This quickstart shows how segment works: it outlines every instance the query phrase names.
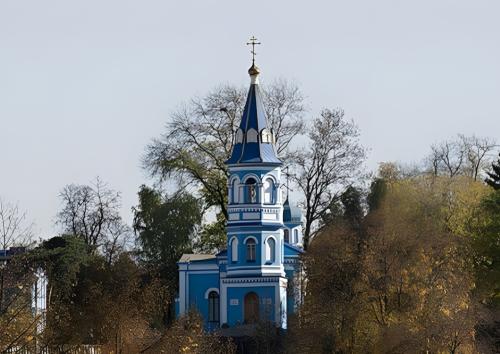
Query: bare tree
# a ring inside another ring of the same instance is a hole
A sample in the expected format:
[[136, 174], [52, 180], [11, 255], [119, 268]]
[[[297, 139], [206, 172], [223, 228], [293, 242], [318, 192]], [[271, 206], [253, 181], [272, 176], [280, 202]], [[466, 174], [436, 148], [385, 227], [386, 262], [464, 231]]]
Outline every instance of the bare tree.
[[[159, 139], [155, 139], [147, 148], [143, 161], [144, 168], [161, 180], [174, 176], [181, 186], [192, 185], [199, 189], [207, 207], [216, 206], [227, 218], [226, 201], [228, 172], [224, 162], [229, 158], [237, 129], [240, 122], [246, 99], [246, 89], [229, 86], [222, 86], [208, 93], [205, 97], [192, 99], [180, 109], [172, 114], [171, 120], [166, 127], [166, 131]], [[304, 111], [303, 98], [298, 87], [282, 79], [273, 83], [263, 89], [267, 118], [275, 133], [278, 153], [284, 154], [291, 140], [301, 132], [303, 126], [302, 117]]]
[[26, 212], [21, 210], [17, 204], [12, 204], [0, 199], [0, 248], [6, 253], [0, 253], [0, 352], [4, 352], [12, 349], [25, 347], [30, 341], [41, 318], [31, 313], [31, 294], [34, 277], [34, 271], [24, 254], [24, 250], [16, 250], [12, 247], [26, 247], [32, 245], [33, 233], [33, 224], [28, 222]]
[[497, 145], [495, 140], [487, 137], [478, 137], [474, 135], [471, 136], [459, 135], [459, 138], [466, 152], [466, 162], [464, 168], [465, 174], [476, 180], [481, 177], [481, 172], [486, 170], [489, 166], [491, 159]]
[[304, 242], [304, 249], [310, 240], [319, 230], [316, 224], [329, 209], [332, 204], [341, 194], [345, 187], [355, 180], [365, 157], [365, 151], [360, 145], [358, 139], [358, 130], [354, 123], [345, 119], [343, 110], [330, 110], [326, 109], [321, 112], [320, 116], [314, 119], [308, 135], [311, 143], [308, 149], [294, 152], [292, 159], [295, 171], [291, 176], [304, 196], [305, 221]]
[[491, 157], [497, 145], [494, 139], [483, 137], [458, 135], [456, 139], [448, 140], [431, 146], [431, 154], [425, 159], [429, 169], [434, 176], [441, 175], [445, 175], [451, 177], [462, 175], [468, 176], [476, 180], [481, 177], [481, 173], [485, 170], [491, 161]]
[[31, 243], [33, 236], [33, 224], [26, 221], [26, 212], [19, 209], [19, 205], [6, 202], [0, 198], [0, 248], [6, 251], [9, 247], [16, 246], [26, 246]]
[[431, 146], [431, 155], [429, 156], [429, 160], [432, 165], [433, 173], [435, 175], [445, 174], [451, 177], [453, 177], [461, 172], [462, 167], [466, 158], [466, 152], [464, 147], [457, 141], [444, 141], [444, 142], [437, 144]]
[[100, 247], [104, 247], [103, 251], [109, 251], [112, 253], [111, 258], [113, 258], [122, 240], [131, 230], [125, 226], [119, 213], [121, 199], [120, 193], [111, 189], [98, 178], [91, 185], [67, 185], [60, 194], [63, 204], [63, 209], [57, 214], [57, 221], [63, 228], [65, 232], [73, 234], [83, 238], [86, 243], [93, 252]]

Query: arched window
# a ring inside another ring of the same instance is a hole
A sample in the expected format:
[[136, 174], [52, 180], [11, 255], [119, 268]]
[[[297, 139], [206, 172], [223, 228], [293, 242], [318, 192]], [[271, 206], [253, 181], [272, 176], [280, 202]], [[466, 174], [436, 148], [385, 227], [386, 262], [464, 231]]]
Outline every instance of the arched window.
[[266, 242], [266, 260], [273, 263], [275, 262], [275, 258], [276, 244], [274, 239], [272, 238], [268, 238]]
[[247, 131], [246, 142], [249, 143], [257, 143], [258, 141], [258, 134], [256, 130], [252, 128]]
[[231, 242], [231, 261], [233, 262], [237, 262], [238, 260], [238, 239], [235, 237], [234, 237]]
[[296, 229], [294, 229], [294, 243], [298, 243], [298, 230]]
[[211, 291], [208, 296], [208, 321], [211, 322], [219, 322], [219, 294], [215, 291]]
[[289, 231], [288, 229], [284, 229], [284, 241], [287, 243], [289, 243], [290, 239], [289, 241]]
[[237, 179], [234, 179], [232, 183], [232, 202], [236, 204], [237, 203], [239, 203], [239, 184]]
[[261, 142], [264, 143], [273, 143], [274, 141], [273, 133], [269, 130], [269, 129], [265, 128], [261, 131]]
[[269, 178], [265, 179], [263, 186], [264, 192], [263, 196], [265, 205], [266, 204], [273, 204], [275, 203], [274, 198], [274, 183], [272, 179]]
[[246, 202], [249, 203], [257, 203], [257, 183], [255, 179], [253, 178], [248, 178], [245, 183], [246, 191]]
[[242, 143], [243, 141], [243, 132], [240, 127], [240, 130], [239, 128], [236, 134], [236, 143]]
[[255, 262], [256, 258], [256, 243], [254, 239], [252, 238], [251, 238], [247, 240], [246, 245], [246, 258], [247, 262]]

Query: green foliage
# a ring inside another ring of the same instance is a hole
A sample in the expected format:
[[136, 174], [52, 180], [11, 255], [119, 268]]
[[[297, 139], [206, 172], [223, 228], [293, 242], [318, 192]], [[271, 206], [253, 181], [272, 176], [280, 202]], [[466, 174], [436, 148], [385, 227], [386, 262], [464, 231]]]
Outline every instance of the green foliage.
[[191, 195], [184, 192], [180, 192], [170, 197], [163, 197], [158, 191], [142, 185], [139, 192], [139, 204], [134, 209], [134, 230], [138, 237], [141, 259], [168, 272], [169, 277], [177, 272], [176, 263], [182, 254], [191, 250], [191, 240], [202, 219], [202, 212], [200, 202]]
[[346, 222], [352, 226], [357, 227], [363, 218], [364, 212], [362, 202], [362, 195], [360, 190], [353, 186], [349, 186], [340, 196], [332, 201], [329, 207], [322, 216], [321, 225], [322, 227], [326, 227], [334, 225], [342, 224]]
[[364, 211], [362, 205], [362, 195], [359, 189], [353, 186], [349, 186], [340, 197], [341, 202], [344, 207], [344, 219], [351, 225], [357, 227], [360, 223], [364, 215]]
[[370, 186], [370, 191], [367, 197], [367, 203], [370, 211], [373, 211], [378, 208], [387, 190], [386, 181], [382, 178], [375, 178], [372, 182]]
[[[161, 181], [174, 177], [181, 187], [188, 185], [195, 186], [207, 209], [213, 207], [227, 218], [227, 184], [228, 170], [224, 163], [229, 157], [246, 101], [247, 89], [230, 86], [221, 86], [209, 92], [203, 97], [195, 97], [173, 114], [166, 127], [165, 133], [147, 146], [143, 162], [144, 168]], [[302, 116], [304, 111], [302, 95], [296, 86], [281, 79], [262, 89], [268, 121], [275, 135], [278, 154], [283, 155], [292, 139], [301, 132], [303, 127]]]
[[497, 306], [500, 306], [500, 190], [496, 190], [483, 199], [479, 211], [482, 221], [473, 236], [473, 244], [475, 255], [477, 280], [479, 289], [484, 292], [487, 299], [495, 302]]
[[487, 174], [489, 178], [486, 179], [487, 184], [497, 190], [500, 190], [500, 156], [496, 164], [492, 162], [492, 169], [489, 173], [488, 171]]
[[34, 252], [34, 258], [42, 264], [49, 279], [51, 289], [53, 298], [58, 300], [67, 299], [71, 296], [72, 288], [77, 280], [78, 274], [82, 266], [88, 263], [91, 257], [88, 251], [89, 247], [81, 237], [70, 235], [63, 235], [54, 237], [42, 243]]
[[[468, 239], [463, 235], [451, 233], [448, 224], [454, 212], [462, 213], [462, 196], [454, 189], [434, 178], [419, 177], [406, 179], [391, 179], [385, 186], [386, 190], [376, 209], [361, 219], [361, 224], [357, 227], [346, 218], [317, 234], [303, 260], [307, 275], [307, 289], [304, 304], [300, 311], [296, 327], [290, 330], [300, 336], [294, 346], [300, 352], [348, 353], [417, 352], [473, 352], [475, 343], [475, 328], [479, 324], [478, 303], [472, 299], [474, 287], [473, 267], [469, 257]], [[348, 205], [357, 205], [357, 193], [351, 191], [342, 202]], [[356, 216], [358, 208], [353, 207]]]
[[112, 345], [113, 349], [126, 347], [132, 352], [137, 352], [155, 335], [149, 324], [154, 320], [155, 314], [161, 311], [160, 297], [161, 285], [153, 279], [126, 253], [122, 253], [110, 264], [104, 255], [87, 253], [88, 246], [80, 236], [65, 235], [45, 241], [34, 253], [32, 257], [42, 264], [46, 270], [49, 282], [47, 324], [44, 336], [44, 342], [47, 346], [55, 348], [62, 345], [101, 344]]
[[140, 247], [139, 256], [142, 262], [149, 268], [151, 273], [160, 278], [163, 286], [163, 292], [159, 294], [164, 300], [165, 306], [162, 312], [162, 323], [167, 324], [173, 321], [174, 315], [173, 309], [174, 297], [178, 282], [178, 274], [177, 263], [183, 253], [190, 252], [193, 237], [202, 220], [202, 210], [200, 202], [190, 194], [183, 192], [179, 192], [170, 197], [163, 197], [160, 192], [143, 185], [139, 191], [139, 205], [133, 209], [134, 213], [134, 230], [137, 236], [137, 242]]
[[200, 234], [199, 240], [194, 243], [194, 248], [197, 252], [206, 253], [212, 253], [220, 251], [226, 248], [227, 237], [225, 228], [226, 220], [222, 213], [218, 213], [216, 221], [212, 223], [204, 225]]

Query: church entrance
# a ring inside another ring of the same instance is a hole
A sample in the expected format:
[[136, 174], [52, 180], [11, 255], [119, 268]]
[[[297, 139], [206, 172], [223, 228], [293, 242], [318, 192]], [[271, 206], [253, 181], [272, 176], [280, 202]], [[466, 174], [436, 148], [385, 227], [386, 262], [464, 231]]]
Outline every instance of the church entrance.
[[259, 321], [259, 300], [258, 296], [255, 292], [251, 292], [247, 294], [246, 293], [244, 300], [244, 319], [245, 323], [249, 324], [250, 323], [255, 323]]

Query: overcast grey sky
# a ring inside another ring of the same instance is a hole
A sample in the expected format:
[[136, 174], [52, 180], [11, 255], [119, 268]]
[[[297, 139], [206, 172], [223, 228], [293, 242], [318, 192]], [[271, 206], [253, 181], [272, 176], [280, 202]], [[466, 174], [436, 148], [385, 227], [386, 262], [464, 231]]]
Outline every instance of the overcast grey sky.
[[6, 200], [19, 203], [36, 223], [41, 236], [50, 237], [58, 231], [53, 222], [59, 207], [58, 193], [64, 185], [71, 183], [85, 184], [98, 176], [123, 195], [123, 215], [130, 220], [138, 186], [148, 181], [140, 166], [140, 158], [146, 144], [161, 133], [170, 113], [183, 101], [196, 94], [203, 94], [220, 83], [248, 84], [249, 51], [244, 42], [253, 34], [264, 43], [258, 49], [258, 63], [263, 81], [284, 77], [298, 81], [307, 97], [311, 114], [317, 113], [321, 107], [342, 107], [361, 129], [361, 140], [370, 151], [368, 165], [373, 169], [379, 161], [419, 161], [428, 151], [429, 145], [459, 133], [472, 134], [500, 138], [500, 1], [471, 0], [365, 1], [224, 1], [28, 0], [0, 0], [0, 195]]

